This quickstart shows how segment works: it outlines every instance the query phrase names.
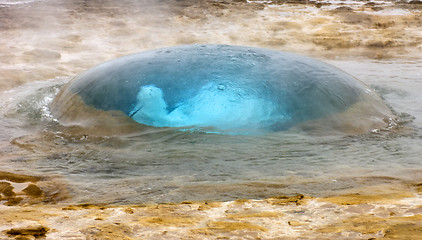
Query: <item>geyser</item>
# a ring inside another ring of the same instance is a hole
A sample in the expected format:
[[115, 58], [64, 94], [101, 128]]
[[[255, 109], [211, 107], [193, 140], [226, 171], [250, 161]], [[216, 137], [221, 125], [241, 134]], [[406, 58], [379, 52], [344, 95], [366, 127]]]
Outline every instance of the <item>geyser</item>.
[[187, 45], [148, 51], [115, 59], [96, 66], [81, 74], [64, 86], [51, 105], [52, 114], [64, 125], [81, 125], [89, 128], [98, 127], [115, 129], [132, 124], [136, 120], [138, 126], [169, 127], [227, 133], [248, 133], [280, 131], [293, 128], [309, 131], [317, 131], [362, 132], [385, 126], [385, 119], [392, 116], [390, 110], [370, 88], [358, 80], [336, 68], [320, 61], [289, 53], [259, 48], [224, 45]]

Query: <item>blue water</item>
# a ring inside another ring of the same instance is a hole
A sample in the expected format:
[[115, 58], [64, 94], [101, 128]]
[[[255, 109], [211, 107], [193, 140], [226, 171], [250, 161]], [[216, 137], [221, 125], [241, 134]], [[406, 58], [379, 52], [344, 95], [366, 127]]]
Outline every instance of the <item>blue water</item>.
[[[373, 124], [384, 124], [384, 119], [392, 117], [389, 109], [369, 87], [348, 74], [323, 62], [297, 55], [268, 49], [223, 45], [187, 45], [148, 51], [116, 59], [97, 66], [79, 75], [64, 87], [52, 106], [53, 113], [62, 123], [77, 124], [70, 122], [66, 123], [66, 118], [78, 119], [86, 117], [86, 108], [82, 109], [80, 102], [73, 102], [75, 98], [81, 98], [84, 104], [98, 110], [122, 112], [142, 125], [157, 127], [180, 127], [186, 129], [200, 129], [207, 128], [206, 132], [221, 132], [247, 134], [287, 130], [293, 126], [312, 120], [327, 118], [332, 119], [322, 122], [323, 127], [344, 131], [367, 125], [366, 130], [370, 131]], [[354, 107], [354, 113], [350, 116], [356, 121], [349, 121], [346, 127], [343, 120], [336, 120], [336, 124], [331, 123], [338, 114], [346, 112]], [[95, 123], [98, 115], [92, 114]]]
[[235, 129], [240, 130], [244, 133], [258, 129], [271, 126], [278, 122], [291, 120], [290, 116], [280, 111], [273, 102], [256, 97], [240, 89], [234, 89], [222, 84], [217, 84], [211, 83], [202, 87], [198, 94], [177, 104], [175, 108], [169, 112], [167, 109], [169, 108], [163, 97], [163, 93], [161, 89], [151, 85], [146, 86], [142, 86], [137, 98], [138, 103], [131, 112], [130, 116], [139, 123], [157, 127], [213, 127], [220, 130], [231, 130]]
[[[419, 94], [422, 89], [419, 79], [421, 61], [400, 62], [402, 61], [332, 61], [337, 67], [357, 73], [357, 77], [370, 84], [399, 117], [394, 126], [369, 133], [345, 135], [310, 135], [302, 132], [290, 131], [269, 132], [265, 134], [244, 135], [226, 134], [209, 134], [202, 131], [181, 131], [177, 128], [149, 127], [133, 134], [117, 135], [101, 135], [103, 128], [95, 129], [60, 124], [49, 111], [49, 103], [70, 79], [58, 79], [54, 81], [36, 82], [1, 93], [1, 152], [2, 170], [44, 176], [57, 176], [59, 182], [64, 182], [72, 197], [69, 201], [73, 203], [99, 202], [122, 204], [130, 204], [150, 202], [178, 202], [188, 200], [231, 200], [241, 198], [263, 198], [280, 195], [301, 194], [316, 196], [345, 193], [356, 188], [398, 183], [411, 183], [422, 180], [420, 155], [422, 134], [422, 114], [419, 107], [422, 103], [422, 99]], [[134, 93], [139, 93], [139, 89], [134, 89]]]

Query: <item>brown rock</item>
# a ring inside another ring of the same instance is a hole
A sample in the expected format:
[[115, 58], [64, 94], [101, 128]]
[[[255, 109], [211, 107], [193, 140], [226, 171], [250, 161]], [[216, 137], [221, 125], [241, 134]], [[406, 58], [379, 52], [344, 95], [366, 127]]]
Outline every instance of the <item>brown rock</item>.
[[0, 180], [5, 180], [17, 183], [32, 182], [37, 182], [41, 179], [40, 177], [25, 175], [17, 174], [6, 172], [0, 171]]
[[295, 204], [299, 205], [301, 204], [300, 199], [301, 201], [304, 197], [304, 195], [300, 194], [299, 194], [295, 196], [279, 196], [270, 198], [266, 200], [269, 203], [275, 205], [280, 205]]
[[12, 197], [16, 195], [14, 191], [13, 192], [13, 188], [10, 183], [6, 182], [0, 182], [0, 194], [2, 194], [6, 197]]
[[11, 229], [6, 232], [7, 234], [13, 236], [26, 235], [30, 235], [36, 237], [41, 237], [45, 236], [49, 229], [48, 227], [40, 226], [34, 226], [32, 227], [31, 227]]
[[20, 203], [23, 199], [24, 198], [18, 197], [12, 197], [14, 198], [9, 198], [7, 202], [4, 204], [7, 206], [14, 206]]
[[27, 188], [23, 189], [23, 193], [24, 192], [29, 196], [34, 198], [38, 198], [42, 196], [43, 195], [43, 191], [37, 186], [33, 184], [30, 184]]
[[298, 226], [309, 225], [306, 223], [294, 220], [290, 220], [292, 221], [288, 221], [288, 224], [291, 226], [296, 227], [294, 226]]

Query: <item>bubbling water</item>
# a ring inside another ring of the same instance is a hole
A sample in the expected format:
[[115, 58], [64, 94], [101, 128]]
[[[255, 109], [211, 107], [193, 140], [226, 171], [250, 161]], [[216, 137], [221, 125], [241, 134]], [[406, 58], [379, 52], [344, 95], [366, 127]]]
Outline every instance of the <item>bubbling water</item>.
[[[51, 107], [53, 113], [63, 124], [101, 127], [129, 125], [135, 122], [143, 126], [162, 127], [174, 127], [224, 133], [238, 133], [243, 134], [280, 131], [294, 128], [298, 128], [311, 132], [317, 129], [322, 129], [326, 132], [363, 132], [386, 126], [385, 119], [393, 117], [390, 110], [370, 88], [353, 77], [323, 62], [289, 53], [265, 49], [225, 45], [188, 45], [148, 51], [119, 58], [99, 65], [78, 76], [66, 85], [54, 101]], [[120, 120], [108, 120], [114, 117]]]
[[269, 100], [265, 100], [246, 92], [242, 89], [232, 89], [222, 84], [208, 83], [199, 90], [198, 94], [180, 103], [179, 102], [171, 112], [167, 112], [168, 106], [163, 97], [163, 90], [152, 85], [142, 86], [137, 97], [137, 104], [130, 114], [135, 121], [144, 124], [157, 127], [184, 127], [188, 126], [205, 127], [212, 126], [220, 130], [243, 129], [246, 131], [273, 125], [276, 121], [281, 121], [289, 117], [285, 114], [279, 113], [276, 108], [275, 104]]

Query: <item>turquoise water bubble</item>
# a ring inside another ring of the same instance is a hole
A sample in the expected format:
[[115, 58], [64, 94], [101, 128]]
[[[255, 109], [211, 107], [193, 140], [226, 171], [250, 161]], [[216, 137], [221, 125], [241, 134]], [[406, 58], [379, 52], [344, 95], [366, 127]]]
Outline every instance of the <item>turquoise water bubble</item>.
[[[385, 119], [391, 117], [391, 111], [370, 88], [350, 75], [332, 66], [317, 60], [289, 53], [259, 48], [224, 45], [186, 45], [147, 51], [115, 59], [92, 68], [76, 77], [65, 86], [52, 104], [52, 112], [62, 122], [67, 124], [94, 125], [107, 124], [106, 116], [98, 114], [98, 110], [108, 112], [112, 111], [114, 116], [121, 114], [144, 126], [159, 127], [171, 127], [204, 131], [231, 133], [249, 133], [283, 131], [298, 126], [303, 129], [321, 128], [339, 131], [364, 128], [366, 131], [385, 123]], [[88, 118], [93, 120], [87, 123]]]
[[137, 96], [137, 103], [131, 112], [129, 116], [137, 122], [148, 125], [158, 127], [184, 127], [188, 126], [205, 127], [214, 127], [221, 130], [242, 129], [246, 131], [260, 128], [269, 127], [278, 122], [289, 117], [277, 110], [274, 103], [244, 91], [244, 89], [233, 89], [222, 84], [208, 83], [201, 88], [195, 96], [186, 99], [175, 106], [169, 111], [169, 107], [163, 97], [164, 95], [161, 89], [152, 85], [142, 86]]

